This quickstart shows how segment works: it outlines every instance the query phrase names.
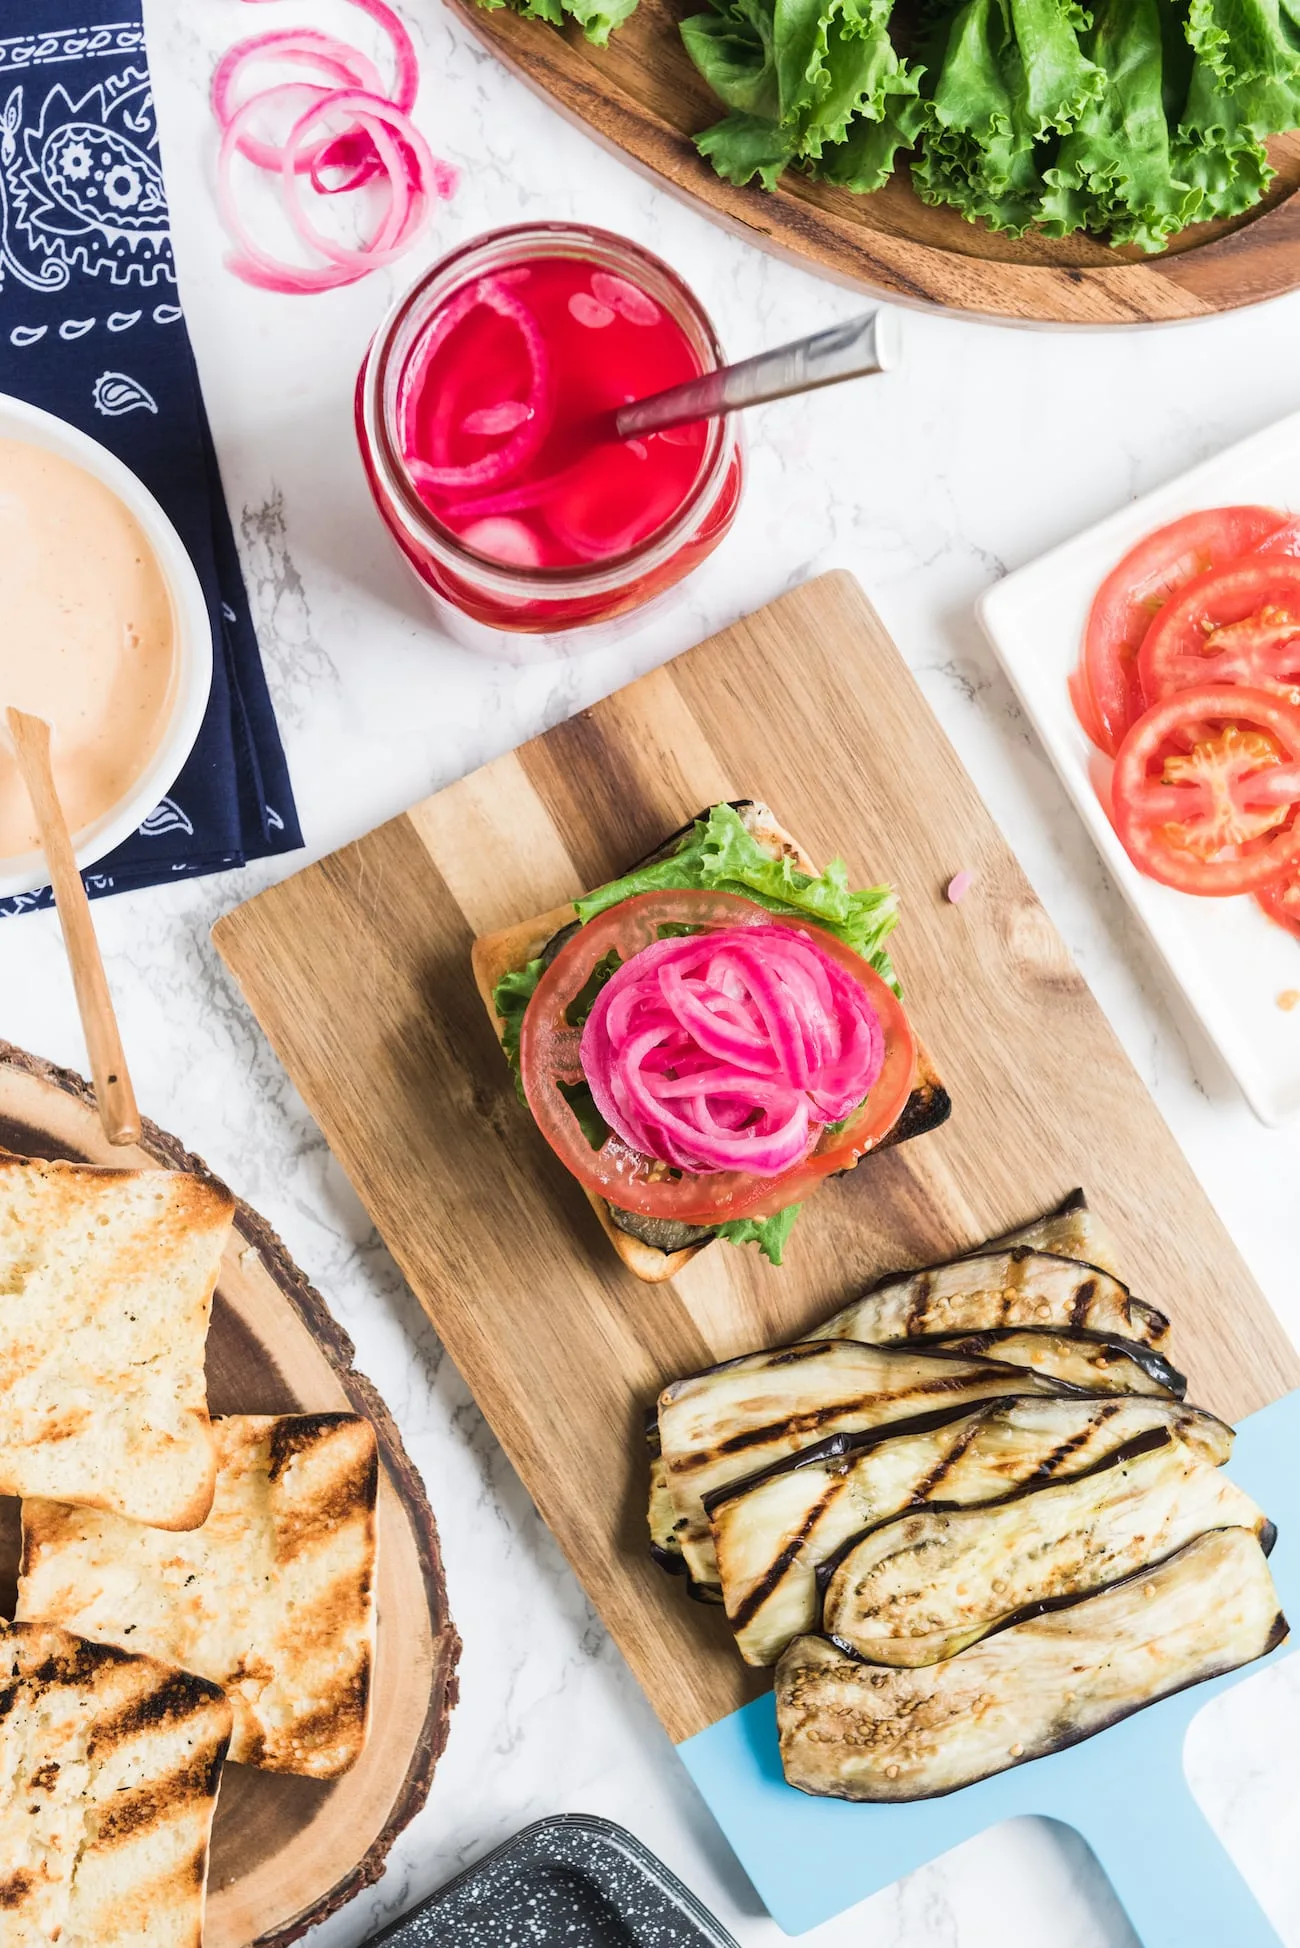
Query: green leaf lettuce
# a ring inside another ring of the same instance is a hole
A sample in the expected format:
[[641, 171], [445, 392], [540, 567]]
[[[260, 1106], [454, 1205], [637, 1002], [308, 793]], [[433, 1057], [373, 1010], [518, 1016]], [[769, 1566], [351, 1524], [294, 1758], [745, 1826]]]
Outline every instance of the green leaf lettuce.
[[574, 903], [579, 917], [585, 924], [613, 906], [644, 892], [698, 889], [739, 894], [784, 916], [808, 920], [836, 935], [897, 988], [897, 978], [883, 944], [898, 923], [897, 897], [891, 888], [880, 886], [857, 892], [851, 891], [844, 862], [837, 859], [817, 878], [801, 872], [787, 858], [773, 859], [759, 846], [732, 805], [721, 803], [695, 824], [677, 852], [630, 873]]
[[773, 1265], [779, 1267], [783, 1261], [783, 1251], [802, 1208], [801, 1204], [795, 1204], [768, 1218], [734, 1220], [717, 1227], [715, 1236], [737, 1245], [754, 1243]]

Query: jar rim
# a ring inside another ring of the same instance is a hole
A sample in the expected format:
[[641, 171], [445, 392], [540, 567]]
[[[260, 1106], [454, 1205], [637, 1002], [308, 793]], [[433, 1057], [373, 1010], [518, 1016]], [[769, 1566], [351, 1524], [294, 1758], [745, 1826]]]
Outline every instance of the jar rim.
[[417, 491], [401, 451], [393, 410], [401, 366], [410, 348], [402, 340], [475, 276], [531, 256], [564, 256], [603, 260], [599, 267], [626, 275], [631, 268], [686, 332], [706, 374], [725, 362], [712, 320], [681, 277], [659, 257], [633, 241], [595, 226], [562, 221], [507, 226], [477, 236], [443, 256], [398, 297], [379, 327], [367, 354], [361, 385], [362, 420], [371, 456], [395, 514], [413, 541], [433, 555], [444, 568], [472, 579], [479, 588], [516, 596], [527, 590], [545, 589], [548, 595], [578, 598], [612, 592], [666, 562], [687, 542], [725, 481], [735, 444], [726, 418], [714, 418], [697, 477], [673, 517], [632, 548], [595, 562], [544, 568], [506, 564], [476, 552], [434, 515]]

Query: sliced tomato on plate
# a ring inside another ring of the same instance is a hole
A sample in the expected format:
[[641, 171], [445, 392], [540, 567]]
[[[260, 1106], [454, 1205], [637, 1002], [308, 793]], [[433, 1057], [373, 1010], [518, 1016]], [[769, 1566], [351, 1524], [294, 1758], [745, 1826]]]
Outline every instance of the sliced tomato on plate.
[[1196, 578], [1162, 608], [1146, 635], [1138, 660], [1144, 695], [1153, 702], [1192, 685], [1232, 683], [1276, 692], [1300, 704], [1300, 559], [1262, 551]]
[[1138, 868], [1164, 884], [1195, 895], [1228, 896], [1259, 890], [1300, 862], [1300, 709], [1267, 691], [1231, 686], [1203, 685], [1175, 693], [1146, 712], [1128, 733], [1117, 755], [1112, 782], [1112, 815], [1117, 833]]
[[1087, 735], [1111, 756], [1145, 707], [1138, 657], [1153, 619], [1170, 597], [1196, 577], [1271, 543], [1282, 546], [1286, 538], [1300, 546], [1300, 528], [1276, 510], [1260, 506], [1240, 506], [1196, 511], [1155, 531], [1127, 553], [1108, 576], [1095, 596], [1087, 625], [1082, 662], [1071, 684], [1071, 697]]
[[1263, 542], [1255, 552], [1268, 556], [1280, 555], [1300, 559], [1300, 519], [1293, 516], [1287, 516], [1280, 527]]
[[1255, 897], [1267, 916], [1294, 936], [1300, 940], [1300, 864], [1289, 870], [1283, 877], [1257, 892]]
[[[523, 1018], [520, 1049], [521, 1078], [530, 1109], [551, 1147], [581, 1184], [621, 1208], [644, 1215], [704, 1224], [772, 1214], [800, 1201], [827, 1175], [850, 1167], [889, 1132], [902, 1112], [914, 1084], [917, 1057], [914, 1037], [897, 996], [869, 965], [833, 935], [815, 925], [777, 915], [743, 897], [702, 891], [649, 893], [627, 900], [584, 925], [558, 955], [541, 980]], [[612, 1133], [599, 1150], [593, 1149], [565, 1092], [582, 1084], [580, 1011], [601, 968], [622, 962], [674, 932], [784, 924], [816, 940], [816, 945], [846, 968], [864, 990], [882, 1025], [885, 1043], [884, 1067], [862, 1105], [839, 1128], [823, 1130], [814, 1148], [799, 1163], [778, 1176], [756, 1177], [737, 1171], [679, 1172], [634, 1150]]]

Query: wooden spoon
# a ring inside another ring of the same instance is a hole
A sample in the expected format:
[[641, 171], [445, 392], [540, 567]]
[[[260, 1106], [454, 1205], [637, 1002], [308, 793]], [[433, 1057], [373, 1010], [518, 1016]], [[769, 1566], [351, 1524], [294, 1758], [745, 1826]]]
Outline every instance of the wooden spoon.
[[6, 721], [23, 779], [37, 820], [68, 957], [93, 1076], [96, 1098], [105, 1135], [115, 1145], [134, 1144], [141, 1135], [141, 1124], [87, 898], [54, 779], [50, 755], [50, 725], [45, 719], [8, 707]]

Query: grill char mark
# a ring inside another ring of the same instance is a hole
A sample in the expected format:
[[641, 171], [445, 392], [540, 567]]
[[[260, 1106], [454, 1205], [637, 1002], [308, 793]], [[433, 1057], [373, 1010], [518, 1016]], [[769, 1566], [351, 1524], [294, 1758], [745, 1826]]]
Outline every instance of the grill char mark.
[[1088, 1444], [1104, 1425], [1119, 1409], [1121, 1402], [1118, 1396], [1114, 1402], [1101, 1409], [1097, 1420], [1062, 1443], [1042, 1461], [1037, 1472], [1044, 1476], [1055, 1476], [1066, 1462], [1077, 1452]]
[[16, 1909], [35, 1888], [35, 1875], [27, 1868], [21, 1868], [0, 1878], [0, 1909], [8, 1908]]
[[279, 1481], [295, 1457], [313, 1447], [328, 1440], [340, 1426], [352, 1427], [355, 1418], [349, 1414], [320, 1414], [281, 1416], [270, 1431], [268, 1477], [271, 1484]]
[[[176, 1730], [190, 1723], [204, 1705], [225, 1697], [219, 1687], [207, 1680], [179, 1670], [154, 1689], [130, 1701], [119, 1711], [98, 1721], [94, 1728], [91, 1750], [114, 1746], [143, 1731], [158, 1729]], [[97, 1650], [110, 1648], [96, 1645], [90, 1647]], [[125, 1660], [127, 1653], [116, 1653]]]
[[938, 1460], [928, 1476], [914, 1488], [912, 1500], [919, 1503], [927, 1502], [932, 1498], [934, 1490], [967, 1451], [984, 1425], [982, 1417], [973, 1421], [969, 1428], [959, 1434], [957, 1439], [947, 1453]]
[[1087, 1326], [1092, 1302], [1097, 1292], [1097, 1283], [1095, 1278], [1087, 1278], [1081, 1284], [1076, 1293], [1070, 1315], [1072, 1324], [1077, 1330]]
[[845, 1484], [842, 1478], [827, 1489], [791, 1539], [773, 1560], [764, 1576], [754, 1585], [729, 1619], [732, 1629], [738, 1631], [745, 1628], [775, 1591], [797, 1558], [799, 1552], [828, 1510], [844, 1491]]
[[928, 1309], [933, 1287], [932, 1275], [925, 1271], [916, 1277], [916, 1290], [909, 1305], [905, 1326], [906, 1337], [922, 1336], [928, 1323]]
[[198, 1750], [188, 1761], [161, 1780], [151, 1781], [147, 1787], [120, 1794], [99, 1823], [96, 1838], [98, 1844], [115, 1844], [138, 1835], [155, 1824], [165, 1822], [183, 1807], [209, 1800], [217, 1788], [215, 1775], [219, 1772], [225, 1749], [223, 1740], [215, 1750]]

